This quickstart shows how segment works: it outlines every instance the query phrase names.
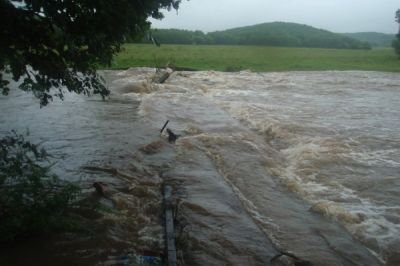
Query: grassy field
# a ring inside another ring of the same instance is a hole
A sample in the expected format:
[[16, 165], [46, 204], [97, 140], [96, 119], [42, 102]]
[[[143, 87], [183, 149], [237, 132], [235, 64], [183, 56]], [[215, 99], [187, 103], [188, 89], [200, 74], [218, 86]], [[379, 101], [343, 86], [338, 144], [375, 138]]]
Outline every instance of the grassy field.
[[261, 72], [266, 71], [320, 70], [366, 70], [381, 71], [400, 72], [400, 61], [394, 53], [393, 49], [386, 48], [367, 50], [348, 50], [328, 49], [306, 48], [294, 48], [251, 46], [207, 46], [185, 45], [164, 45], [157, 47], [153, 45], [143, 44], [125, 44], [122, 52], [115, 56], [111, 69], [122, 69], [132, 67], [144, 66], [155, 67], [163, 67], [168, 63], [181, 67], [199, 70], [209, 70], [232, 71], [244, 69], [248, 69]]

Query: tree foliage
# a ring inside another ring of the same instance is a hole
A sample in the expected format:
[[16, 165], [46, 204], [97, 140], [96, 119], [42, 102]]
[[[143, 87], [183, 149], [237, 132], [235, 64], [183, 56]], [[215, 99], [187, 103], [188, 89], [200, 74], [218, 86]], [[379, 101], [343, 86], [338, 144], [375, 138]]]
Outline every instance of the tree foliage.
[[[178, 8], [180, 0], [78, 0], [57, 0], [53, 1], [33, 0], [0, 0], [0, 89], [3, 94], [8, 94], [10, 88], [3, 72], [9, 72], [16, 81], [23, 78], [20, 88], [26, 91], [31, 91], [40, 99], [41, 105], [46, 105], [53, 96], [63, 97], [63, 87], [70, 91], [86, 94], [99, 94], [106, 97], [109, 92], [95, 71], [98, 64], [111, 64], [112, 55], [120, 50], [120, 46], [128, 36], [142, 36], [150, 26], [147, 17], [162, 18], [161, 8]], [[52, 96], [50, 90], [53, 87], [60, 89]]]
[[370, 49], [371, 47], [367, 42], [363, 42], [340, 34], [336, 34], [331, 32], [314, 28], [309, 26], [292, 23], [275, 22], [273, 23], [267, 23], [251, 26], [238, 28], [222, 31], [211, 32], [206, 34], [200, 31], [192, 31], [172, 29], [163, 29], [153, 30], [152, 34], [160, 43], [171, 44], [199, 44], [222, 45], [261, 45], [272, 46], [295, 47], [333, 48], [342, 49]]
[[[394, 48], [396, 53], [400, 56], [400, 29], [399, 27], [399, 31], [397, 35], [396, 34], [397, 39], [394, 40], [392, 44], [393, 48]], [[399, 8], [396, 12], [396, 16], [395, 17], [396, 21], [399, 25], [400, 28], [400, 10]]]
[[79, 191], [79, 187], [69, 182], [62, 181], [55, 175], [50, 173], [50, 165], [45, 165], [48, 155], [45, 150], [25, 140], [24, 137], [14, 132], [10, 135], [0, 139], [0, 242], [10, 241], [25, 235], [45, 231], [49, 231], [60, 226], [65, 220], [64, 213], [71, 205], [73, 200]]

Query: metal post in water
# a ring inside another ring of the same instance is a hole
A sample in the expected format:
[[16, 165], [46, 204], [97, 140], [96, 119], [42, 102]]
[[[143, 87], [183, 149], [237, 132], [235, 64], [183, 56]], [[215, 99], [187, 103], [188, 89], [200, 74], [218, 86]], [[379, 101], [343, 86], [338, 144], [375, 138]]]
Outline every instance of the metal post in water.
[[164, 188], [164, 195], [165, 217], [165, 227], [166, 243], [166, 247], [168, 263], [169, 266], [176, 266], [177, 264], [177, 258], [175, 242], [174, 220], [173, 215], [173, 210], [171, 201], [172, 193], [172, 187], [167, 185]]
[[161, 134], [165, 128], [169, 122], [169, 121], [168, 119], [162, 128], [160, 132]]

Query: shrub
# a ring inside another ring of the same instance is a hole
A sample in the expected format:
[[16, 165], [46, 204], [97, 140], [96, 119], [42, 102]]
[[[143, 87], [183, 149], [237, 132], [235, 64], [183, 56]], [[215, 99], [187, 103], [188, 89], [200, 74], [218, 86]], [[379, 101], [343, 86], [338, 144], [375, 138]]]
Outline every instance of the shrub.
[[396, 38], [398, 39], [393, 40], [392, 45], [395, 50], [396, 54], [400, 57], [400, 38]]
[[56, 175], [50, 173], [51, 166], [47, 159], [49, 156], [45, 150], [36, 145], [26, 141], [22, 135], [12, 132], [13, 133], [0, 139], [0, 242], [8, 242], [17, 238], [33, 234], [43, 233], [64, 228], [67, 224], [64, 215], [66, 211], [72, 204], [79, 191], [79, 187], [69, 182], [60, 180]]

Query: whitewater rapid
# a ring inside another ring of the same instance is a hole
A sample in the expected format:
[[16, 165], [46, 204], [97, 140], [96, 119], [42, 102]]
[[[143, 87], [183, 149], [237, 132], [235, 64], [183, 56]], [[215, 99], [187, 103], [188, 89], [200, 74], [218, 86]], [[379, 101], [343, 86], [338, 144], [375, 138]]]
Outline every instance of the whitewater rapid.
[[[400, 78], [399, 74], [354, 71], [340, 72], [253, 73], [245, 71], [238, 73], [204, 72], [176, 72], [165, 85], [156, 85], [152, 93], [142, 96], [141, 113], [160, 126], [164, 120], [174, 121], [175, 129], [185, 135], [177, 146], [185, 151], [184, 160], [194, 155], [181, 145], [194, 145], [200, 151], [206, 154], [253, 220], [267, 235], [289, 250], [293, 250], [318, 264], [338, 264], [334, 259], [329, 263], [328, 256], [323, 255], [327, 250], [315, 251], [322, 246], [321, 239], [326, 242], [348, 258], [354, 256], [343, 243], [335, 243], [335, 234], [342, 234], [312, 215], [316, 214], [344, 226], [348, 232], [382, 262], [394, 266], [399, 262], [400, 234], [400, 207], [398, 203], [400, 192], [400, 138], [398, 133], [400, 128]], [[310, 238], [315, 233], [323, 236], [315, 240], [306, 241], [304, 237]], [[213, 197], [206, 196], [196, 203], [204, 204]], [[198, 169], [203, 169], [202, 160], [197, 160]], [[198, 175], [197, 179], [204, 179], [204, 175]], [[297, 203], [300, 198], [305, 204]], [[304, 229], [302, 223], [309, 223]]]

